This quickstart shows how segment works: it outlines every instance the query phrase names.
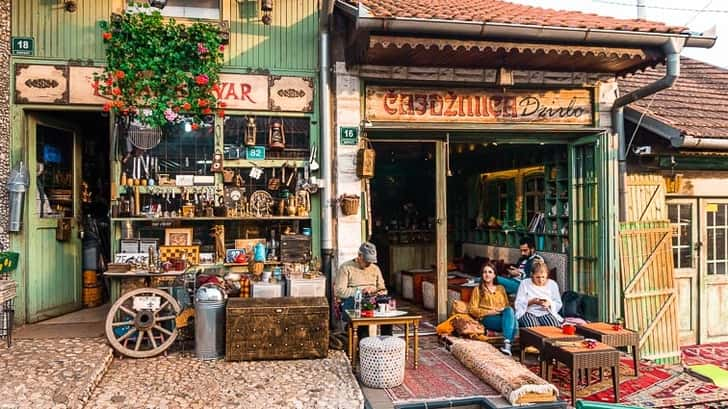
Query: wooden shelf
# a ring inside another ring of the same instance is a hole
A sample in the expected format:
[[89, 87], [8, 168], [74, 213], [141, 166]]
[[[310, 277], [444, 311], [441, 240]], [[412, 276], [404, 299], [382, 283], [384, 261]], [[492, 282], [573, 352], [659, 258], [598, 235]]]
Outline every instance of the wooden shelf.
[[[249, 266], [250, 263], [224, 263], [223, 266], [226, 267], [244, 267]], [[267, 265], [282, 265], [283, 263], [279, 261], [265, 261], [264, 264]]]
[[310, 217], [288, 216], [271, 216], [269, 217], [192, 217], [161, 218], [141, 217], [128, 217], [112, 218], [111, 222], [139, 221], [137, 222], [160, 222], [183, 221], [276, 221], [299, 220], [310, 220]]
[[259, 160], [237, 159], [232, 159], [228, 160], [224, 160], [224, 168], [250, 168], [254, 167], [265, 168], [280, 168], [287, 162], [290, 168], [301, 168], [305, 167], [308, 161], [300, 159], [271, 159]]

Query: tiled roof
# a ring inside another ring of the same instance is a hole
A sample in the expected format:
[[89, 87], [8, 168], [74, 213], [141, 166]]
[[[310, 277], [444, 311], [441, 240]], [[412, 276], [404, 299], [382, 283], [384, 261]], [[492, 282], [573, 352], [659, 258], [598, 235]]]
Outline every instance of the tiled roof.
[[683, 27], [669, 26], [662, 23], [631, 19], [620, 19], [573, 11], [556, 10], [517, 4], [501, 0], [339, 0], [354, 5], [362, 4], [374, 17], [385, 18], [411, 18], [467, 21], [542, 26], [648, 32], [671, 33], [680, 33], [687, 30]]
[[[679, 130], [684, 134], [696, 137], [728, 139], [728, 70], [698, 61], [682, 57], [680, 75], [673, 86], [656, 94], [633, 103], [628, 106], [640, 112], [646, 112], [650, 117]], [[618, 79], [620, 93], [624, 94], [658, 79], [665, 75], [665, 65], [660, 67], [623, 78]]]

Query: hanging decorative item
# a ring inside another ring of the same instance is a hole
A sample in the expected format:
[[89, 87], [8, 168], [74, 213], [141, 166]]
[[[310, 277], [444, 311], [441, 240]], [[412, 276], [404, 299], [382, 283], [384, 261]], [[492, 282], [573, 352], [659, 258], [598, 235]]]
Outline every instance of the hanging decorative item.
[[272, 21], [271, 13], [273, 9], [273, 0], [261, 0], [261, 10], [263, 14], [261, 18], [261, 22], [266, 25], [270, 25]]
[[222, 66], [225, 36], [224, 29], [219, 25], [197, 22], [190, 25], [179, 24], [173, 19], [165, 19], [157, 9], [151, 8], [149, 12], [126, 12], [122, 14], [112, 14], [110, 21], [102, 21], [100, 25], [106, 50], [106, 65], [104, 71], [94, 75], [93, 87], [97, 92], [111, 100], [102, 107], [105, 112], [112, 111], [119, 116], [134, 117], [143, 126], [160, 129], [170, 124], [189, 122], [193, 131], [199, 128], [214, 114], [224, 117], [224, 104], [217, 100], [219, 73]]
[[367, 137], [362, 137], [360, 143], [360, 147], [357, 153], [356, 173], [359, 178], [370, 178], [374, 176], [375, 160], [376, 153]]
[[213, 155], [213, 157], [210, 171], [213, 173], [222, 173], [223, 171], [223, 155], [218, 149]]
[[252, 146], [256, 145], [257, 128], [256, 123], [254, 117], [248, 117], [245, 127], [244, 138], [244, 144], [247, 146]]
[[357, 214], [359, 210], [360, 204], [360, 196], [353, 194], [349, 195], [344, 193], [339, 199], [341, 209], [344, 216], [348, 216]]
[[259, 190], [252, 193], [249, 200], [250, 202], [250, 209], [253, 214], [258, 217], [266, 217], [270, 216], [271, 206], [273, 205], [274, 201], [272, 197], [268, 192], [263, 190]]
[[276, 120], [271, 123], [269, 127], [268, 143], [270, 150], [281, 150], [285, 148], [286, 141], [285, 136], [285, 131], [282, 123], [280, 120]]

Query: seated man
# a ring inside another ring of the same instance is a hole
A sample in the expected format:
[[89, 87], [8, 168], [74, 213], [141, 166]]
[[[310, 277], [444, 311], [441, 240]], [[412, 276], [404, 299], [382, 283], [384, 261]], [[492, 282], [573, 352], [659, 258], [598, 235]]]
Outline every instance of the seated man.
[[[377, 253], [376, 248], [371, 242], [365, 242], [360, 246], [357, 257], [344, 263], [339, 268], [334, 283], [334, 292], [336, 297], [340, 299], [344, 310], [354, 310], [354, 296], [358, 288], [361, 292], [363, 297], [369, 297], [379, 295], [386, 295], [387, 291], [381, 271], [375, 263], [377, 262]], [[381, 329], [382, 335], [392, 335], [392, 325], [383, 325]], [[358, 327], [358, 334], [360, 338], [368, 336], [368, 328], [364, 327]]]
[[543, 262], [543, 258], [536, 253], [535, 246], [533, 239], [529, 237], [525, 237], [520, 242], [520, 250], [521, 256], [517, 262], [515, 267], [510, 267], [507, 272], [511, 277], [499, 277], [498, 282], [505, 288], [508, 295], [516, 294], [522, 280], [530, 278], [533, 264], [537, 260]]

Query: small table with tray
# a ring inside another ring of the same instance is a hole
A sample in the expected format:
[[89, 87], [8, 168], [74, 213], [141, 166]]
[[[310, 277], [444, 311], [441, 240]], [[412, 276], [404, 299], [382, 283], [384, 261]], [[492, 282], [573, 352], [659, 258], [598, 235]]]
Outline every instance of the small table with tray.
[[604, 343], [592, 340], [587, 347], [587, 341], [566, 341], [546, 340], [541, 351], [542, 362], [544, 363], [547, 376], [546, 380], [551, 382], [551, 360], [563, 363], [571, 369], [571, 396], [572, 402], [576, 402], [576, 379], [585, 369], [586, 381], [589, 385], [589, 374], [591, 369], [598, 368], [600, 382], [603, 378], [603, 368], [611, 368], [615, 402], [619, 402], [619, 359], [620, 353], [614, 348]]
[[582, 340], [584, 336], [578, 335], [565, 334], [561, 328], [549, 326], [538, 326], [534, 327], [523, 327], [519, 329], [519, 340], [521, 351], [521, 362], [524, 362], [525, 356], [525, 350], [529, 345], [539, 350], [540, 370], [541, 377], [544, 377], [544, 358], [542, 353], [547, 341], [575, 341]]
[[418, 325], [423, 316], [412, 314], [404, 310], [381, 312], [375, 312], [375, 317], [357, 317], [354, 310], [345, 310], [348, 324], [348, 353], [352, 367], [355, 371], [358, 366], [357, 358], [358, 348], [358, 342], [357, 329], [359, 326], [404, 324], [405, 330], [405, 340], [406, 344], [405, 357], [409, 348], [409, 326], [412, 325], [414, 338], [413, 359], [413, 367], [417, 369], [418, 363], [418, 350], [419, 346], [418, 333]]
[[620, 326], [615, 329], [615, 324], [599, 322], [577, 325], [576, 332], [588, 338], [592, 338], [611, 346], [615, 348], [624, 347], [630, 347], [632, 351], [635, 374], [635, 376], [639, 376], [639, 334], [634, 331], [626, 329]]

